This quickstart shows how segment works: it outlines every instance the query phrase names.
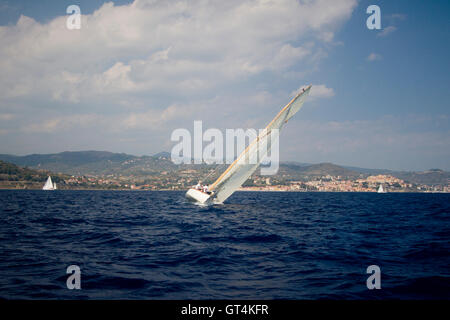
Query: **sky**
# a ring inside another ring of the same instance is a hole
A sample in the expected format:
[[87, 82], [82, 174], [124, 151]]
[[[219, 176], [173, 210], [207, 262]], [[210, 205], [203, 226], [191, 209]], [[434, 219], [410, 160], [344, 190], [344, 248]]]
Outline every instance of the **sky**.
[[[18, 155], [86, 150], [102, 150], [140, 155], [148, 155], [170, 150], [176, 143], [170, 140], [171, 133], [179, 127], [193, 131], [193, 120], [203, 120], [203, 128], [263, 128], [303, 85], [313, 84], [311, 94], [304, 106], [282, 131], [280, 142], [280, 160], [310, 163], [330, 162], [343, 165], [400, 170], [450, 169], [450, 63], [448, 58], [450, 46], [449, 1], [278, 0], [180, 1], [139, 0], [131, 1], [29, 1], [0, 1], [0, 152]], [[368, 5], [377, 4], [381, 11], [381, 30], [369, 30], [366, 25]], [[81, 29], [67, 29], [67, 7], [74, 4], [81, 8]]]

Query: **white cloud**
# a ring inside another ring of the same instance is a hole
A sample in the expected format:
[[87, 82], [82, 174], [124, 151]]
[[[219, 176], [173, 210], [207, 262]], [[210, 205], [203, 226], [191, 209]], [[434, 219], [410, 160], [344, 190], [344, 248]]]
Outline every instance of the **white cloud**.
[[381, 60], [382, 58], [383, 57], [379, 54], [375, 53], [371, 53], [367, 58], [367, 60], [371, 62], [374, 61]]
[[308, 44], [304, 47], [294, 47], [290, 44], [285, 44], [280, 48], [278, 52], [274, 57], [272, 63], [272, 68], [275, 70], [283, 70], [288, 67], [292, 65], [296, 62], [302, 59], [311, 53], [311, 51], [308, 47]]
[[[19, 131], [38, 139], [40, 133], [75, 132], [81, 128], [90, 133], [117, 132], [130, 133], [134, 130], [146, 130], [147, 136], [155, 130], [166, 130], [165, 137], [170, 137], [170, 128], [182, 121], [191, 121], [195, 116], [216, 121], [213, 125], [219, 127], [236, 121], [236, 112], [253, 111], [255, 106], [273, 112], [274, 107], [285, 103], [286, 93], [293, 88], [287, 88], [284, 92], [267, 89], [288, 75], [296, 81], [304, 81], [304, 75], [311, 71], [320, 60], [324, 58], [336, 31], [351, 15], [357, 4], [357, 0], [343, 0], [338, 2], [331, 0], [281, 0], [179, 1], [137, 0], [128, 5], [117, 6], [107, 2], [91, 14], [81, 16], [81, 30], [69, 30], [65, 27], [67, 16], [60, 16], [42, 24], [29, 17], [21, 16], [15, 25], [0, 26], [0, 113], [17, 114], [10, 122], [15, 122], [7, 132]], [[317, 96], [331, 96], [333, 89], [318, 87]], [[67, 146], [81, 138], [72, 134], [64, 139]], [[40, 142], [34, 139], [36, 149]], [[46, 144], [46, 136], [40, 143]]]
[[393, 26], [389, 26], [385, 28], [384, 27], [382, 31], [377, 34], [377, 37], [384, 37], [388, 35], [397, 30], [397, 27]]
[[[328, 98], [332, 97], [336, 94], [335, 93], [333, 88], [330, 88], [323, 84], [313, 84], [310, 93], [310, 99]], [[306, 87], [308, 85], [304, 85], [300, 87], [292, 92], [291, 91], [291, 96], [294, 96], [299, 93], [302, 89]]]
[[0, 114], [0, 121], [7, 121], [11, 120], [15, 117], [14, 114], [6, 113], [2, 113], [4, 114]]
[[326, 87], [325, 85], [313, 85], [313, 87], [311, 89], [311, 97], [314, 98], [329, 98], [334, 96], [335, 94], [334, 89]]
[[74, 128], [80, 130], [88, 126], [94, 125], [98, 125], [101, 120], [100, 116], [93, 114], [74, 114], [74, 115], [59, 117], [54, 117], [46, 120], [40, 123], [31, 123], [21, 128], [21, 132], [32, 133], [58, 133], [62, 131], [66, 131]]
[[197, 1], [181, 2], [149, 1], [136, 1], [130, 5], [116, 6], [112, 3], [106, 3], [92, 14], [82, 16], [81, 30], [69, 30], [65, 28], [65, 16], [56, 18], [44, 25], [26, 16], [21, 16], [16, 25], [0, 27], [0, 39], [2, 46], [0, 53], [2, 74], [0, 92], [7, 97], [20, 97], [34, 95], [57, 100], [66, 99], [75, 103], [93, 96], [104, 97], [113, 92], [158, 90], [162, 88], [189, 92], [231, 81], [267, 70], [283, 70], [316, 52], [312, 44], [298, 45], [292, 44], [311, 32], [326, 41], [330, 41], [336, 25], [349, 17], [355, 5], [355, 0], [340, 1], [338, 5], [323, 0], [299, 2], [294, 0], [262, 1], [215, 1], [211, 2]]
[[[339, 164], [373, 168], [383, 168], [403, 170], [425, 170], [433, 167], [449, 169], [448, 159], [450, 155], [450, 131], [443, 129], [448, 127], [449, 118], [417, 115], [387, 116], [372, 120], [332, 121], [322, 122], [297, 119], [297, 126], [286, 126], [283, 133], [283, 149], [281, 149], [281, 161], [292, 160], [315, 163], [332, 161]], [[423, 129], [420, 133], [415, 129], [419, 126]], [[442, 130], [435, 130], [441, 125]], [[424, 167], [425, 163], [430, 167]]]

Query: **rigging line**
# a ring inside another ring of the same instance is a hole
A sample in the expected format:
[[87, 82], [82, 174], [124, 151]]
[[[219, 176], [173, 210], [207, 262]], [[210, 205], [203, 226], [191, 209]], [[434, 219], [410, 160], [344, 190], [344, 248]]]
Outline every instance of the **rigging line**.
[[[253, 144], [259, 140], [258, 137], [248, 146], [247, 147], [239, 156], [222, 174], [215, 182], [211, 185], [210, 190], [214, 190], [217, 185], [220, 181], [236, 164], [239, 160], [250, 148]], [[266, 130], [274, 123], [287, 108], [289, 108], [294, 101], [310, 89], [311, 85], [309, 85], [306, 89], [296, 95], [286, 106], [282, 108], [279, 112], [266, 127], [265, 130]]]
[[220, 170], [218, 169], [222, 167], [227, 164], [226, 163], [225, 161], [224, 163], [223, 163], [219, 165], [214, 169], [212, 169], [212, 171], [202, 180], [206, 181], [213, 173], [218, 173], [216, 172]]

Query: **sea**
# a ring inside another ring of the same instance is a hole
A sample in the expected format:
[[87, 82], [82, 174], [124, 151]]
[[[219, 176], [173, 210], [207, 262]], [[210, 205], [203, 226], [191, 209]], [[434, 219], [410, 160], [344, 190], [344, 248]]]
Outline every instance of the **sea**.
[[[198, 206], [186, 200], [182, 191], [79, 191], [1, 190], [0, 195], [0, 299], [303, 299], [343, 299], [348, 300], [371, 299], [450, 299], [450, 194], [418, 193], [385, 193], [265, 192], [237, 192], [222, 205]], [[75, 284], [77, 275], [81, 289], [69, 289], [68, 283]], [[374, 283], [376, 275], [379, 288], [369, 289], [368, 282]], [[77, 266], [79, 273], [73, 272], [68, 266]]]

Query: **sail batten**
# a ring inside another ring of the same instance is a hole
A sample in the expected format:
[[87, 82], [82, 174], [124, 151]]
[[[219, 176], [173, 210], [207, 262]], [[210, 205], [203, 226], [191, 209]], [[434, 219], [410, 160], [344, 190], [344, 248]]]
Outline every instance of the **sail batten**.
[[[278, 138], [279, 131], [283, 126], [302, 106], [312, 86], [310, 85], [294, 97], [275, 117], [267, 126], [247, 147], [239, 156], [220, 176], [210, 187], [210, 190], [214, 192], [214, 202], [221, 203], [227, 199], [235, 191], [251, 176], [271, 149], [273, 138]], [[257, 156], [257, 160], [253, 163], [246, 163], [245, 160], [253, 157]]]

